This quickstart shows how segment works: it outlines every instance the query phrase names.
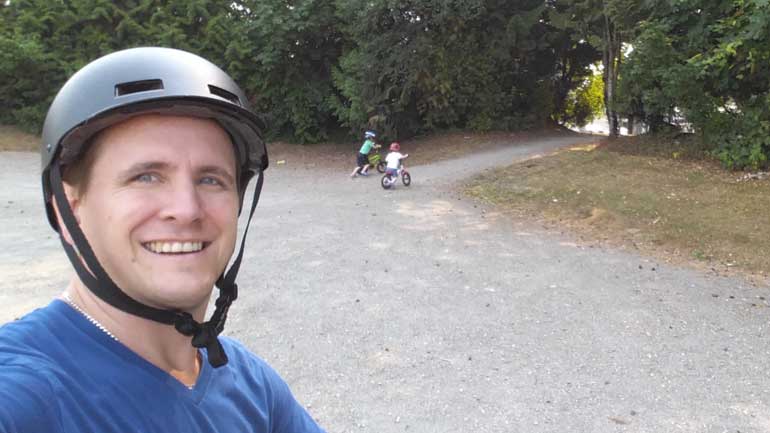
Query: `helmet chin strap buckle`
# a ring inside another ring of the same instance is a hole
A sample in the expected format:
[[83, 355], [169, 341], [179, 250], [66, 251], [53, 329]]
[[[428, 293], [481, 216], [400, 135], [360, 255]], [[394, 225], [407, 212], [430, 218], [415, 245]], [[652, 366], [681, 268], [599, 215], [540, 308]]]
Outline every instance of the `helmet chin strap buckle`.
[[218, 331], [215, 324], [210, 321], [201, 325], [197, 333], [193, 336], [192, 345], [197, 348], [205, 348], [207, 352], [209, 363], [216, 368], [226, 364], [228, 360], [227, 356], [221, 343], [218, 338], [218, 335], [221, 331], [221, 327]]
[[226, 306], [229, 307], [229, 305], [237, 299], [238, 295], [238, 287], [236, 283], [228, 283], [222, 279], [221, 281], [217, 282], [217, 286], [220, 290], [221, 294], [217, 299], [215, 304], [217, 308]]
[[180, 333], [187, 336], [193, 336], [198, 332], [201, 325], [195, 321], [190, 313], [186, 312], [180, 312], [177, 319], [174, 324], [176, 330]]
[[209, 363], [216, 368], [227, 364], [228, 359], [223, 347], [217, 336], [222, 332], [226, 318], [226, 312], [229, 307], [229, 305], [223, 310], [218, 307], [212, 320], [203, 323], [199, 323], [187, 312], [179, 313], [178, 317], [174, 325], [176, 330], [182, 334], [188, 336], [192, 336], [191, 345], [197, 348], [205, 348], [207, 352]]

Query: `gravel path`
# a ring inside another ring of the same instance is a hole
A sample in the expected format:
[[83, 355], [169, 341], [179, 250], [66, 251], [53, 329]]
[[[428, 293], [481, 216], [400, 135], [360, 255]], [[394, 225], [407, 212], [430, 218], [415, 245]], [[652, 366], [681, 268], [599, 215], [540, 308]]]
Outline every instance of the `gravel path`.
[[[458, 160], [411, 168], [413, 186], [384, 192], [377, 176], [352, 180], [342, 173], [282, 165], [271, 166], [249, 239], [245, 262], [240, 276], [241, 296], [232, 311], [227, 333], [244, 342], [283, 374], [300, 400], [329, 432], [770, 432], [770, 347], [768, 340], [770, 287], [753, 287], [741, 280], [716, 277], [661, 264], [637, 255], [576, 243], [567, 236], [548, 232], [531, 223], [507, 220], [453, 191], [456, 181], [479, 171], [591, 138], [575, 136], [512, 143], [509, 148]], [[0, 274], [1, 324], [45, 303], [62, 289], [69, 275], [67, 260], [44, 220], [40, 199], [37, 155], [23, 153], [0, 153], [0, 178], [7, 187], [0, 191]]]

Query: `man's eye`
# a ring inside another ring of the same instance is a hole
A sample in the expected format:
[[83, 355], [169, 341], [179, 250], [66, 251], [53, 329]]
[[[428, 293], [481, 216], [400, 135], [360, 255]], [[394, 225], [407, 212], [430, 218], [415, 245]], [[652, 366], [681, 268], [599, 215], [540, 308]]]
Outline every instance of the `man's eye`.
[[211, 177], [205, 177], [201, 178], [200, 183], [206, 185], [217, 185], [215, 186], [221, 185], [221, 183], [218, 179]]
[[143, 173], [145, 174], [138, 175], [135, 179], [136, 181], [144, 183], [150, 183], [155, 182], [159, 179], [156, 175], [148, 173]]

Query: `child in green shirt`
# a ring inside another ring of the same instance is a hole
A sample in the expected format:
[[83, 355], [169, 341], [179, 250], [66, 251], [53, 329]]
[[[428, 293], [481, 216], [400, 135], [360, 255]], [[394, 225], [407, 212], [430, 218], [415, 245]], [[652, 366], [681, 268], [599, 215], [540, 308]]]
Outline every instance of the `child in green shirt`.
[[349, 177], [354, 178], [358, 175], [368, 176], [368, 170], [370, 166], [368, 155], [372, 149], [377, 146], [374, 140], [376, 136], [375, 132], [371, 131], [365, 131], [365, 140], [360, 149], [357, 156], [357, 165]]

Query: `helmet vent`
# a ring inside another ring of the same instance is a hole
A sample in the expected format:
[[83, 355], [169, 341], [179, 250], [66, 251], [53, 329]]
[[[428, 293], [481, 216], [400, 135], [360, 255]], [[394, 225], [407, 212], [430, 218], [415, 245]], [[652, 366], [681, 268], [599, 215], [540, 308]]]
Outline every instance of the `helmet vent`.
[[237, 105], [241, 106], [238, 96], [228, 91], [213, 85], [208, 85], [211, 94], [218, 96], [227, 100]]
[[132, 82], [122, 83], [115, 85], [115, 96], [122, 96], [131, 94], [164, 89], [162, 80], [158, 79], [153, 79], [151, 80], [134, 81]]

